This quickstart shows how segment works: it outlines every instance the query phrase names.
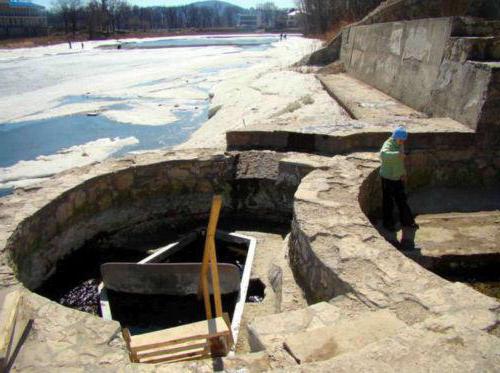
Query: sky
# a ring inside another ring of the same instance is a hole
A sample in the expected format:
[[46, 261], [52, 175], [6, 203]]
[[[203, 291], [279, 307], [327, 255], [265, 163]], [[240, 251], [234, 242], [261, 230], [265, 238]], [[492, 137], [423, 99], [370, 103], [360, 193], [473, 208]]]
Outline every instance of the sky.
[[[227, 2], [246, 8], [255, 7], [256, 4], [263, 3], [268, 1], [272, 1], [277, 7], [284, 8], [290, 8], [295, 6], [295, 0], [228, 0]], [[129, 3], [133, 5], [146, 6], [171, 6], [184, 5], [196, 2], [196, 0], [128, 0]], [[32, 0], [32, 2], [45, 6], [50, 8], [54, 0]]]

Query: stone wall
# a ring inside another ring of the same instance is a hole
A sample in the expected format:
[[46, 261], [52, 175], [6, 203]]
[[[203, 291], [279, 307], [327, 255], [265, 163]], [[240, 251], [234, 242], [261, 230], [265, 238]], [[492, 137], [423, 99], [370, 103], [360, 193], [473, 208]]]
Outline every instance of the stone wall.
[[500, 3], [489, 0], [427, 0], [424, 2], [421, 0], [387, 0], [376, 9], [365, 17], [359, 24], [369, 24], [428, 18], [458, 16], [466, 16], [477, 17], [495, 20], [500, 18]]
[[38, 287], [53, 271], [58, 260], [80, 247], [88, 240], [102, 232], [126, 235], [132, 230], [145, 232], [158, 225], [181, 224], [206, 217], [214, 193], [223, 193], [226, 210], [231, 206], [228, 184], [232, 181], [234, 169], [233, 158], [228, 156], [221, 156], [210, 159], [202, 160], [183, 160], [157, 163], [150, 165], [136, 166], [95, 177], [63, 193], [21, 223], [10, 238], [6, 247], [18, 279], [31, 289]]
[[[487, 0], [427, 0], [424, 2], [421, 0], [387, 0], [360, 21], [352, 24], [351, 26], [357, 26], [418, 19], [457, 16], [464, 16], [477, 17], [494, 20], [500, 19], [500, 3], [495, 1]], [[299, 63], [309, 65], [326, 65], [336, 60], [340, 53], [342, 34], [341, 32], [329, 41], [326, 47], [318, 50], [305, 58]]]
[[[467, 191], [479, 190], [490, 191], [500, 185], [500, 151], [484, 153], [473, 149], [468, 150], [437, 151], [414, 151], [406, 159], [406, 168], [408, 173], [407, 190], [410, 196], [409, 201], [414, 213], [419, 214], [433, 212], [441, 212], [463, 211], [472, 207], [487, 210], [497, 208], [500, 200], [500, 193], [497, 198], [490, 201], [480, 201], [454, 200], [456, 195], [452, 191]], [[382, 216], [382, 193], [378, 168], [366, 177], [360, 187], [358, 199], [363, 212], [370, 218]], [[449, 195], [437, 195], [434, 190], [450, 191]], [[478, 194], [474, 194], [475, 200]]]
[[[418, 295], [432, 288], [444, 286], [445, 281], [405, 257], [383, 238], [368, 217], [376, 216], [381, 204], [380, 181], [378, 174], [379, 158], [375, 154], [357, 153], [346, 157], [338, 156], [333, 158], [327, 168], [311, 172], [302, 181], [295, 195], [294, 204], [294, 215], [290, 240], [290, 262], [296, 276], [311, 302], [327, 301], [340, 295], [350, 294], [371, 307], [403, 309], [402, 317], [411, 319], [413, 310], [411, 304], [420, 303]], [[456, 200], [451, 192], [444, 198], [427, 190], [424, 198], [443, 211], [450, 206], [449, 202], [481, 209], [486, 208], [474, 199], [489, 187], [489, 195], [495, 199], [491, 205], [494, 210], [500, 205], [500, 168], [496, 157], [496, 177], [491, 179], [487, 170], [494, 163], [486, 164], [484, 159], [462, 152], [417, 153], [408, 158], [409, 192], [415, 192], [429, 186], [435, 188], [440, 186], [458, 188], [463, 188], [464, 193]], [[415, 210], [423, 210], [424, 206], [417, 205]]]
[[[444, 18], [434, 18], [411, 21], [384, 23], [362, 26], [356, 26], [345, 29], [342, 36], [341, 58], [349, 74], [396, 98], [411, 107], [436, 117], [449, 117], [479, 131], [498, 131], [500, 124], [498, 117], [498, 84], [495, 79], [500, 69], [500, 63], [490, 62], [500, 58], [494, 37], [489, 36], [488, 32], [496, 32], [480, 22], [466, 19]], [[474, 40], [467, 36], [475, 36]], [[467, 35], [454, 36], [463, 33]]]
[[[171, 160], [160, 155], [151, 157], [152, 162], [141, 162], [141, 156], [121, 160], [104, 162], [100, 167], [85, 167], [68, 172], [68, 184], [53, 187], [54, 197], [37, 195], [36, 190], [23, 197], [45, 200], [43, 207], [24, 217], [8, 240], [5, 249], [17, 279], [30, 289], [36, 289], [53, 273], [59, 260], [89, 243], [102, 249], [108, 247], [123, 247], [140, 250], [151, 237], [159, 237], [177, 230], [184, 230], [206, 224], [213, 194], [223, 195], [223, 207], [221, 218], [228, 220], [239, 218], [278, 223], [288, 223], [292, 215], [292, 200], [300, 178], [284, 175], [288, 171], [279, 169], [279, 161], [283, 156], [273, 152], [217, 153], [206, 156], [201, 151], [194, 157], [171, 153]], [[2, 207], [4, 214], [10, 215], [8, 198]], [[91, 169], [97, 175], [87, 175]]]
[[349, 73], [353, 76], [400, 100], [417, 110], [424, 111], [429, 103], [431, 89], [439, 73], [447, 41], [451, 33], [452, 19], [429, 19], [406, 22], [399, 22], [352, 27], [347, 29], [343, 32], [343, 37], [341, 57]]
[[[378, 127], [376, 131], [354, 131], [336, 134], [307, 133], [279, 130], [273, 131], [251, 130], [245, 130], [230, 131], [226, 133], [228, 149], [242, 151], [252, 149], [271, 150], [285, 152], [298, 152], [328, 155], [345, 154], [362, 151], [379, 151], [382, 145], [391, 133], [388, 129]], [[413, 149], [468, 149], [476, 147], [475, 134], [470, 132], [423, 132], [413, 132], [409, 140], [409, 147]]]

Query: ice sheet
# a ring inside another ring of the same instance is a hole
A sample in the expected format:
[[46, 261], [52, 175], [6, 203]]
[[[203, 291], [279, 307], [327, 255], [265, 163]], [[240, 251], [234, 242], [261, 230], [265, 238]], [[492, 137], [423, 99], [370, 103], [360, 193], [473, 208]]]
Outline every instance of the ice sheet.
[[[134, 50], [98, 49], [111, 41], [86, 42], [83, 50], [77, 42], [70, 51], [66, 43], [53, 46], [0, 51], [0, 132], [3, 124], [24, 123], [45, 123], [52, 118], [61, 118], [68, 123], [72, 121], [71, 116], [89, 113], [97, 113], [107, 120], [116, 122], [116, 127], [152, 126], [170, 136], [182, 133], [178, 141], [186, 141], [186, 131], [192, 125], [192, 132], [199, 128], [199, 124], [187, 122], [182, 129], [163, 130], [161, 126], [171, 126], [190, 115], [201, 119], [201, 114], [206, 115], [211, 95], [216, 92], [212, 104], [222, 104], [221, 111], [201, 128], [186, 145], [198, 147], [224, 146], [224, 131], [242, 125], [242, 119], [252, 122], [267, 118], [303, 96], [301, 91], [317, 83], [312, 75], [301, 79], [299, 73], [287, 74], [290, 65], [320, 46], [318, 41], [294, 36], [265, 48], [242, 48], [234, 46], [216, 46], [201, 48], [185, 48]], [[28, 185], [66, 169], [105, 159], [129, 145], [138, 144], [135, 135], [112, 134], [98, 135], [97, 130], [93, 141], [84, 140], [80, 145], [68, 147], [53, 154], [45, 154], [34, 159], [27, 158], [0, 169], [0, 188]], [[164, 144], [175, 144], [176, 140], [170, 138]], [[108, 131], [112, 124], [107, 124]]]
[[37, 157], [35, 160], [21, 161], [10, 167], [0, 168], [0, 188], [4, 189], [9, 188], [26, 186], [43, 180], [55, 174], [74, 167], [78, 167], [101, 161], [107, 158], [117, 151], [127, 146], [137, 144], [138, 140], [134, 137], [122, 138], [124, 139], [116, 138], [113, 139], [105, 138], [61, 150], [55, 154]]

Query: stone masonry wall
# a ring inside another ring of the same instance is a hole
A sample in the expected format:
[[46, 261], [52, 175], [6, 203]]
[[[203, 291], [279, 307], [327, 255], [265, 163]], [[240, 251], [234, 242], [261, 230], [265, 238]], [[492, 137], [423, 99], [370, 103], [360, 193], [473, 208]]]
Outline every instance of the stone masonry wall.
[[[53, 198], [34, 195], [46, 200], [44, 206], [25, 217], [8, 239], [5, 249], [17, 279], [30, 289], [35, 289], [53, 273], [59, 260], [98, 237], [106, 237], [106, 245], [135, 248], [145, 237], [158, 236], [180, 228], [185, 229], [207, 219], [213, 194], [223, 194], [222, 219], [240, 218], [281, 223], [288, 223], [292, 215], [292, 200], [299, 181], [285, 176], [286, 170], [279, 170], [279, 160], [284, 156], [274, 152], [220, 153], [203, 158], [204, 152], [199, 152], [198, 156], [184, 158], [182, 153], [172, 159], [164, 159], [160, 156], [152, 163], [141, 164], [140, 157], [104, 162], [95, 176], [89, 177], [78, 183], [79, 178], [86, 175], [92, 168], [88, 167], [73, 170], [67, 175], [77, 183], [68, 188], [62, 185], [60, 193]], [[9, 214], [9, 202], [4, 205], [4, 213]]]
[[434, 18], [409, 21], [385, 23], [345, 28], [342, 35], [341, 59], [350, 75], [379, 89], [413, 108], [435, 117], [450, 117], [480, 132], [499, 132], [500, 124], [498, 117], [498, 87], [497, 76], [500, 70], [500, 55], [498, 44], [498, 37], [492, 36], [499, 31], [494, 26], [471, 19], [447, 18]]
[[404, 22], [396, 22], [364, 26], [350, 27], [343, 32], [343, 37], [341, 57], [349, 73], [355, 77], [398, 99], [419, 111], [424, 111], [428, 106], [432, 87], [439, 74], [446, 45], [452, 29], [452, 19], [448, 18], [428, 19]]
[[[407, 192], [412, 194], [424, 188], [480, 188], [488, 189], [500, 184], [500, 152], [480, 152], [471, 148], [467, 150], [441, 151], [413, 151], [406, 159], [406, 168], [408, 173]], [[363, 212], [369, 217], [382, 217], [381, 205], [382, 195], [378, 168], [369, 174], [361, 185], [358, 199]], [[413, 213], [425, 213], [425, 206], [412, 205]], [[412, 198], [408, 201], [412, 204]]]
[[66, 191], [53, 200], [49, 201], [46, 206], [24, 220], [9, 239], [6, 248], [18, 279], [31, 289], [38, 287], [52, 273], [58, 260], [80, 247], [99, 232], [109, 232], [114, 233], [132, 228], [144, 230], [148, 227], [139, 228], [142, 224], [151, 225], [155, 223], [168, 224], [198, 220], [206, 216], [214, 193], [223, 193], [226, 207], [230, 207], [229, 184], [233, 177], [233, 158], [228, 156], [219, 156], [211, 159], [182, 160], [135, 166], [122, 170], [94, 177], [75, 187]]

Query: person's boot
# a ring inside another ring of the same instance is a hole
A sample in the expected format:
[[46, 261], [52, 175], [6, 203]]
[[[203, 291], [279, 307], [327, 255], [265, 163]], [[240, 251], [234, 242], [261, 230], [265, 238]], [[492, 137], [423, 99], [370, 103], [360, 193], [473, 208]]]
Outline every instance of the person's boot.
[[417, 246], [413, 240], [406, 239], [402, 239], [400, 245], [401, 250], [404, 251], [417, 251], [421, 250], [421, 248]]

